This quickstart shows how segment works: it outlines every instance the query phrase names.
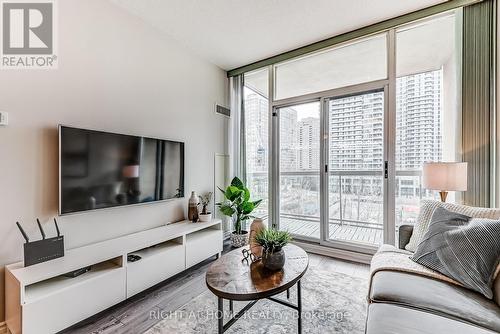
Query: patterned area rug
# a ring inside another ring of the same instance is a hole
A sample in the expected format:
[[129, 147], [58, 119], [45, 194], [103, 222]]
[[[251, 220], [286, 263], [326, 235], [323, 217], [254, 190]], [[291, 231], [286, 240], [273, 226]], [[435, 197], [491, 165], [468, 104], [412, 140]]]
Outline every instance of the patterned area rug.
[[[364, 333], [367, 304], [366, 298], [368, 287], [368, 280], [337, 273], [313, 269], [309, 269], [302, 280], [303, 314], [303, 333], [347, 333], [351, 334]], [[208, 290], [174, 312], [159, 313], [155, 315], [162, 320], [146, 332], [147, 334], [198, 333], [217, 333], [217, 321], [216, 317], [217, 303], [217, 298]], [[232, 325], [226, 333], [265, 334], [297, 333], [297, 312], [291, 309], [268, 300], [259, 300], [245, 315]], [[290, 301], [296, 304], [296, 287], [292, 287]], [[235, 313], [244, 306], [246, 302], [234, 302]], [[228, 301], [224, 301], [226, 321], [229, 314], [229, 308]], [[286, 293], [281, 293], [278, 298], [286, 299]]]

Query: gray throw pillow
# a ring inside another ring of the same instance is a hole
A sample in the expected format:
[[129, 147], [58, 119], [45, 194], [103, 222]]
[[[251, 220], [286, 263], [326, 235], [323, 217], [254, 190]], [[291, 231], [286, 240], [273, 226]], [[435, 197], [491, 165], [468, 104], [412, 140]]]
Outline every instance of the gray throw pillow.
[[433, 214], [429, 228], [422, 241], [418, 246], [412, 258], [415, 262], [437, 271], [459, 282], [466, 287], [482, 294], [490, 300], [493, 296], [492, 287], [495, 271], [500, 260], [500, 221], [482, 218], [476, 218], [472, 219], [468, 216], [449, 211], [439, 206]]
[[437, 207], [443, 207], [448, 210], [454, 212], [469, 216], [473, 218], [477, 218], [500, 219], [500, 209], [496, 208], [490, 208], [474, 207], [452, 203], [445, 203], [433, 200], [421, 200], [420, 205], [420, 211], [410, 239], [404, 249], [414, 252], [428, 230], [431, 219], [434, 212]]

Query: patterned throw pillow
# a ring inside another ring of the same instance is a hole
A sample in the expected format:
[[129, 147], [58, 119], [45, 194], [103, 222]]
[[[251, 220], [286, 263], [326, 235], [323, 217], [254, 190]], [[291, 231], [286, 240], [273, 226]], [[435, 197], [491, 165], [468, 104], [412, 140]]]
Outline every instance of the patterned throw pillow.
[[492, 208], [488, 208], [474, 207], [450, 203], [444, 203], [439, 201], [429, 200], [422, 200], [420, 204], [420, 212], [409, 242], [404, 249], [414, 252], [427, 231], [433, 214], [437, 207], [442, 207], [450, 211], [466, 215], [473, 218], [477, 218], [500, 219], [500, 209]]
[[495, 220], [480, 218], [471, 219], [465, 215], [449, 211], [439, 206], [434, 212], [429, 228], [422, 241], [418, 246], [412, 258], [415, 262], [437, 271], [455, 280], [471, 290], [481, 293], [489, 299], [493, 298], [492, 288], [495, 272], [500, 261], [500, 220]]

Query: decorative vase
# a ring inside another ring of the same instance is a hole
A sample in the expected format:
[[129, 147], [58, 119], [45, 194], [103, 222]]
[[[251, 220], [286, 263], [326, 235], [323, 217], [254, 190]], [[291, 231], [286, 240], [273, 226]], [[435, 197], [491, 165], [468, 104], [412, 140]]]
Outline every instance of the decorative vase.
[[212, 216], [211, 212], [207, 212], [206, 214], [200, 213], [199, 216], [199, 221], [202, 222], [207, 222], [211, 221]]
[[259, 258], [262, 256], [262, 252], [263, 250], [262, 246], [261, 246], [255, 242], [255, 237], [257, 233], [266, 228], [264, 224], [263, 219], [259, 218], [255, 218], [250, 226], [250, 233], [249, 238], [250, 250], [253, 255]]
[[199, 198], [195, 191], [192, 191], [191, 196], [189, 199], [188, 204], [188, 220], [193, 222], [197, 222], [199, 218], [198, 208], [199, 202]]
[[285, 263], [285, 253], [283, 249], [278, 250], [280, 251], [275, 251], [272, 253], [266, 250], [263, 251], [262, 258], [262, 262], [265, 268], [272, 271], [277, 271], [282, 269]]
[[237, 248], [245, 246], [248, 244], [249, 236], [249, 235], [248, 231], [243, 231], [242, 229], [241, 234], [237, 234], [236, 232], [231, 233], [230, 239], [231, 241], [232, 247]]

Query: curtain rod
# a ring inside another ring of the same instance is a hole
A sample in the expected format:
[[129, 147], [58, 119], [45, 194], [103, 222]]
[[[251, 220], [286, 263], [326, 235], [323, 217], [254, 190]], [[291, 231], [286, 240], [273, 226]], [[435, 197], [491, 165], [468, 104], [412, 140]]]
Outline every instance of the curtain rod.
[[484, 0], [451, 0], [422, 9], [360, 28], [349, 32], [345, 33], [286, 52], [243, 66], [227, 71], [227, 76], [230, 77], [238, 75], [267, 66], [291, 59], [341, 43], [368, 35], [386, 30], [394, 27], [414, 21], [450, 10], [466, 6], [483, 1]]

